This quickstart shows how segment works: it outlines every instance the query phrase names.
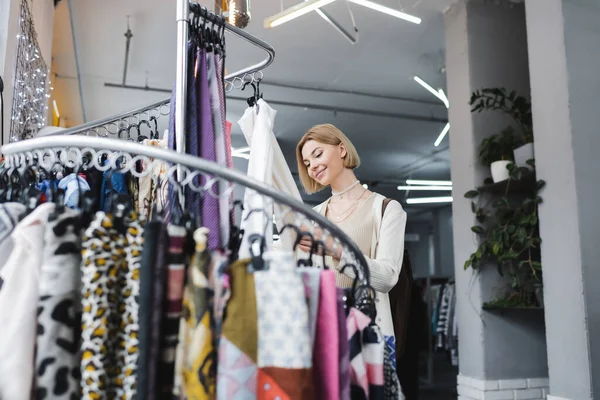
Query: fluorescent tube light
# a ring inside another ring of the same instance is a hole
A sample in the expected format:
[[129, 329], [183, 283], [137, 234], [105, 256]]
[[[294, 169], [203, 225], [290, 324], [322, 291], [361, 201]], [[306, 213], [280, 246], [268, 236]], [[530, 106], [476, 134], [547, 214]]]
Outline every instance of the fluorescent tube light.
[[449, 101], [447, 97], [442, 89], [438, 89], [439, 97], [441, 101], [445, 104], [446, 108], [449, 108]]
[[445, 104], [447, 108], [449, 107], [449, 103], [447, 104], [448, 100], [445, 95], [443, 91], [441, 89], [437, 90], [436, 90], [419, 77], [418, 76], [414, 76], [414, 80], [431, 93]]
[[420, 185], [441, 186], [452, 186], [452, 182], [450, 181], [445, 181], [425, 180], [407, 180], [406, 183], [408, 185]]
[[421, 19], [419, 18], [402, 12], [373, 2], [368, 0], [348, 0], [351, 2], [383, 13], [417, 24], [421, 24]]
[[272, 28], [280, 25], [329, 4], [336, 0], [310, 0], [302, 3], [297, 4], [283, 11], [264, 20], [264, 28]]
[[453, 197], [450, 196], [446, 197], [440, 197], [418, 198], [412, 198], [406, 199], [407, 204], [424, 204], [439, 203], [443, 203], [452, 202], [452, 198]]
[[450, 128], [450, 124], [448, 122], [443, 129], [434, 143], [434, 147], [438, 147], [441, 142], [444, 138], [448, 132]]
[[402, 191], [403, 190], [412, 191], [410, 190], [421, 191], [450, 191], [452, 190], [452, 186], [398, 186], [397, 189]]

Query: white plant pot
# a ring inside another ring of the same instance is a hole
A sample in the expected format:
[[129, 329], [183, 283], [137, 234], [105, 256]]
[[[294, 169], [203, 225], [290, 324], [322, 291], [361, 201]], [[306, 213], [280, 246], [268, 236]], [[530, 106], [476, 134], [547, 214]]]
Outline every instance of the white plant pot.
[[527, 167], [531, 169], [533, 168], [526, 163], [529, 159], [534, 159], [534, 147], [533, 143], [528, 143], [516, 149], [512, 152], [514, 153], [515, 165], [519, 167]]
[[492, 178], [494, 183], [502, 181], [509, 179], [509, 172], [507, 167], [512, 161], [506, 160], [502, 160], [500, 161], [496, 161], [490, 164]]

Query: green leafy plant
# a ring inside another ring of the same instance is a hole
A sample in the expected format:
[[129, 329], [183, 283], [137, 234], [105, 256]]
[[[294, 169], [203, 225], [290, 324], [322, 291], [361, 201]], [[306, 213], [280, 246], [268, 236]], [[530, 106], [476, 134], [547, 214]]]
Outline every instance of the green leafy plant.
[[[485, 200], [485, 190], [481, 188], [467, 192], [464, 197], [472, 200], [471, 207], [476, 219], [476, 224], [470, 229], [479, 236], [479, 245], [476, 251], [465, 261], [464, 268], [482, 269], [486, 264], [495, 264], [500, 275], [504, 276], [507, 271], [511, 281], [510, 291], [506, 298], [501, 300], [524, 306], [531, 306], [535, 302], [534, 285], [541, 281], [540, 242], [538, 219], [538, 205], [543, 202], [539, 194], [545, 185], [543, 180], [535, 180], [535, 172], [525, 167], [517, 167], [510, 165], [510, 177], [503, 195], [499, 198]], [[521, 198], [509, 195], [511, 186], [518, 182], [531, 182], [529, 193]], [[534, 161], [529, 159], [528, 164], [534, 168]]]
[[469, 103], [472, 108], [471, 112], [494, 111], [500, 111], [510, 116], [519, 128], [520, 138], [523, 144], [533, 142], [533, 131], [531, 103], [527, 98], [517, 95], [516, 91], [509, 92], [503, 88], [484, 88], [473, 92]]
[[513, 150], [517, 147], [519, 147], [520, 142], [518, 136], [517, 136], [513, 127], [509, 126], [499, 133], [486, 138], [481, 143], [479, 147], [479, 158], [482, 164], [486, 166], [490, 166], [490, 164], [496, 161], [505, 160], [513, 161]]

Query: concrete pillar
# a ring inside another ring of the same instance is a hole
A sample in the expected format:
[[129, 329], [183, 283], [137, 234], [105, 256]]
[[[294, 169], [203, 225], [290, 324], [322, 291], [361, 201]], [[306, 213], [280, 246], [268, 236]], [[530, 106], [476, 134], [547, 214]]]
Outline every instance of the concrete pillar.
[[596, 0], [526, 0], [527, 24], [536, 163], [539, 176], [548, 182], [543, 194], [544, 202], [539, 208], [544, 287], [550, 385], [550, 399], [586, 400], [600, 397], [600, 271], [600, 215], [597, 204], [600, 191], [597, 174], [600, 169], [600, 109], [598, 105], [600, 60], [600, 3]]
[[523, 312], [495, 313], [482, 310], [482, 304], [498, 297], [505, 286], [494, 266], [485, 267], [477, 274], [463, 268], [464, 262], [477, 247], [477, 239], [470, 229], [475, 220], [468, 200], [463, 197], [463, 193], [482, 185], [484, 178], [490, 175], [489, 169], [480, 165], [478, 158], [478, 147], [482, 139], [501, 130], [509, 123], [508, 118], [500, 113], [472, 114], [468, 104], [472, 91], [486, 87], [502, 87], [529, 96], [528, 56], [524, 5], [507, 1], [475, 0], [468, 1], [462, 0], [452, 6], [445, 14], [447, 84], [450, 103], [449, 117], [451, 126], [450, 138], [451, 170], [453, 185], [453, 222], [455, 273], [457, 292], [457, 315], [459, 326], [459, 367], [458, 388], [459, 398], [467, 400], [488, 398], [505, 399], [521, 398], [538, 399], [545, 398], [548, 385], [547, 359], [543, 316], [541, 312]]

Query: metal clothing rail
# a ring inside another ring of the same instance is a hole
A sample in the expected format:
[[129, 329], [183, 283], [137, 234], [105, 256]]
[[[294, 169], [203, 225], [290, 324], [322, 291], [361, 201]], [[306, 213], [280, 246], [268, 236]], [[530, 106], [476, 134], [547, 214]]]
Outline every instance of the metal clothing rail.
[[225, 77], [226, 80], [231, 80], [241, 76], [259, 71], [270, 65], [273, 61], [275, 54], [274, 49], [268, 44], [243, 30], [232, 25], [226, 22], [224, 18], [213, 13], [196, 3], [190, 3], [189, 0], [177, 0], [177, 59], [176, 92], [175, 125], [175, 140], [177, 152], [181, 153], [185, 153], [185, 129], [187, 90], [187, 45], [189, 30], [189, 24], [188, 22], [190, 11], [207, 21], [222, 26], [229, 32], [263, 50], [267, 53], [267, 57], [263, 61], [242, 69]]
[[183, 166], [244, 186], [287, 206], [294, 211], [299, 213], [316, 223], [333, 237], [340, 241], [344, 248], [350, 251], [363, 276], [361, 277], [366, 283], [370, 283], [370, 275], [366, 259], [358, 247], [340, 228], [305, 204], [298, 200], [242, 173], [233, 169], [227, 168], [213, 162], [186, 154], [181, 154], [174, 151], [127, 141], [83, 136], [47, 136], [26, 140], [2, 146], [1, 150], [8, 160], [19, 160], [19, 155], [29, 159], [35, 157], [37, 150], [52, 149], [90, 149], [110, 151], [133, 156], [143, 156], [153, 159], [162, 160], [177, 166]]

